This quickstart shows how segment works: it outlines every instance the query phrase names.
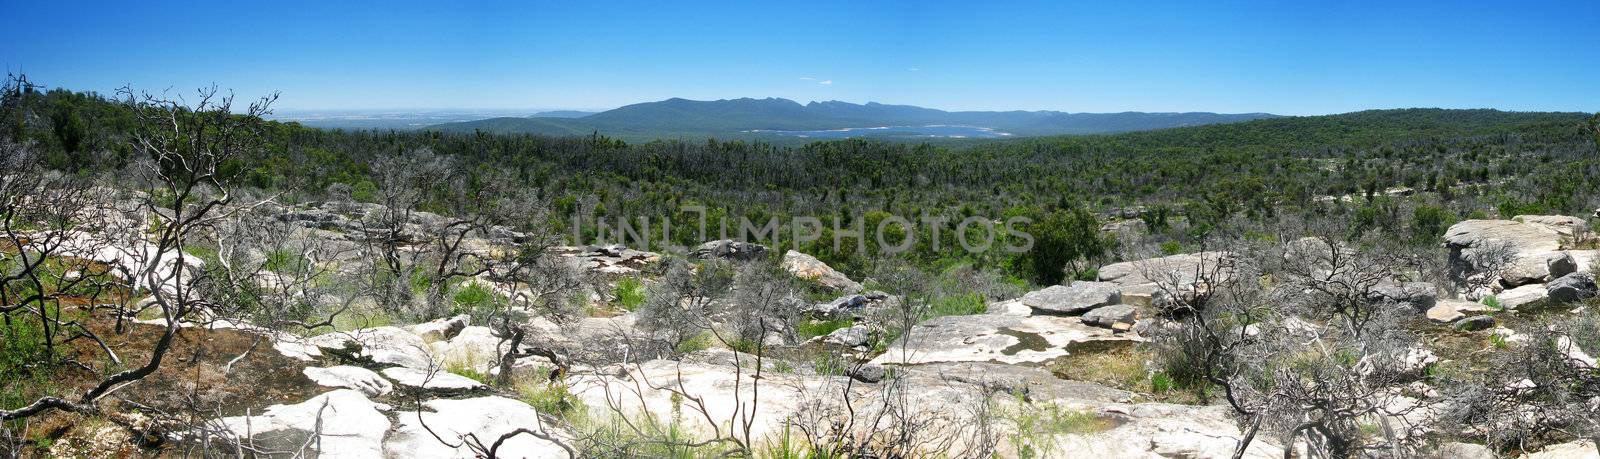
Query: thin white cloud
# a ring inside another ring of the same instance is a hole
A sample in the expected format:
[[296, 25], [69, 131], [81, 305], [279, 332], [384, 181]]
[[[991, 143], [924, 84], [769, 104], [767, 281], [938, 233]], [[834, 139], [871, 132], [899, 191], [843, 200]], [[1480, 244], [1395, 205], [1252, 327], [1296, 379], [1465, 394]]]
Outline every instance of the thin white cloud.
[[824, 80], [817, 83], [820, 85], [831, 85], [834, 83], [833, 80]]
[[910, 71], [915, 72], [922, 70], [920, 68], [916, 67], [911, 67], [906, 70]]
[[809, 81], [811, 80], [815, 80], [815, 78], [813, 77], [799, 77], [800, 80], [805, 80]]

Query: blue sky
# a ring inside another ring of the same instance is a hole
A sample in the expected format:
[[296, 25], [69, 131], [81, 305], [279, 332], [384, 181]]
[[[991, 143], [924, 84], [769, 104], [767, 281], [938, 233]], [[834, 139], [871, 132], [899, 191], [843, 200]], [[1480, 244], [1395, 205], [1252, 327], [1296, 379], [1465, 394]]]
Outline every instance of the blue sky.
[[1325, 114], [1373, 108], [1428, 107], [1600, 111], [1600, 1], [1322, 2], [865, 2], [472, 2], [281, 2], [270, 6], [228, 1], [99, 3], [62, 0], [0, 0], [0, 65], [52, 86], [108, 92], [126, 84], [149, 90], [188, 90], [213, 83], [247, 97], [281, 91], [280, 109], [496, 108], [603, 108], [672, 97], [699, 99], [761, 97], [911, 104], [946, 109], [1047, 109], [1080, 112], [1143, 111], [1196, 111]]

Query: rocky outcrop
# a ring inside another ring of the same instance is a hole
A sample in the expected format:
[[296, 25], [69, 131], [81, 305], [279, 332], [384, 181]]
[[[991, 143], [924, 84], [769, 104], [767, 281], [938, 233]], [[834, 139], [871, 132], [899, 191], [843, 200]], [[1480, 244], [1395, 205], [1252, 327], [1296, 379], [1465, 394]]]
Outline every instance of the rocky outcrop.
[[783, 268], [796, 277], [814, 282], [831, 290], [849, 293], [854, 293], [862, 290], [862, 286], [814, 257], [792, 250], [785, 252], [782, 262]]
[[1591, 275], [1584, 273], [1570, 273], [1546, 285], [1546, 292], [1550, 300], [1560, 303], [1572, 303], [1595, 297], [1597, 293], [1597, 284]]
[[387, 394], [393, 390], [393, 386], [388, 380], [374, 372], [364, 368], [346, 365], [323, 368], [317, 367], [308, 367], [302, 370], [303, 374], [319, 385], [327, 387], [354, 389], [369, 397], [377, 397]]
[[1600, 447], [1589, 439], [1547, 446], [1536, 452], [1526, 455], [1523, 459], [1592, 459], [1600, 455]]
[[453, 338], [470, 324], [470, 317], [464, 314], [446, 319], [438, 319], [428, 322], [411, 326], [409, 330], [421, 337], [424, 342], [429, 343], [446, 340]]
[[1509, 310], [1514, 310], [1532, 304], [1546, 300], [1549, 295], [1546, 286], [1539, 284], [1531, 284], [1505, 290], [1495, 296], [1501, 308]]
[[[490, 446], [502, 436], [523, 428], [543, 431], [544, 435], [559, 439], [570, 439], [570, 434], [554, 430], [550, 422], [541, 422], [539, 412], [525, 403], [498, 396], [489, 396], [459, 400], [439, 399], [423, 402], [422, 410], [399, 413], [395, 430], [382, 445], [385, 458], [457, 458], [464, 459], [480, 457], [465, 445], [463, 436], [474, 435], [485, 447]], [[530, 434], [520, 434], [506, 440], [500, 447], [500, 457], [539, 458], [569, 458], [568, 451], [556, 443]]]
[[552, 251], [558, 256], [562, 257], [571, 268], [584, 272], [606, 275], [636, 275], [644, 268], [661, 260], [658, 253], [635, 250], [622, 245], [592, 245], [583, 247], [557, 247]]
[[1512, 220], [1548, 229], [1564, 236], [1571, 237], [1575, 235], [1589, 233], [1589, 223], [1584, 219], [1577, 217], [1561, 215], [1519, 215], [1512, 218]]
[[380, 327], [343, 332], [335, 332], [309, 338], [307, 342], [316, 346], [324, 352], [369, 361], [375, 364], [395, 365], [416, 369], [426, 369], [433, 366], [428, 347], [421, 337], [405, 329], [391, 326]]
[[1450, 324], [1472, 315], [1496, 312], [1497, 309], [1480, 303], [1460, 300], [1442, 300], [1426, 311], [1426, 317], [1431, 321], [1441, 324]]
[[382, 374], [407, 389], [447, 393], [453, 393], [476, 390], [487, 389], [486, 385], [470, 378], [441, 370], [432, 371], [401, 367], [393, 367], [382, 370]]
[[863, 315], [871, 310], [891, 306], [898, 299], [880, 291], [873, 291], [860, 294], [854, 294], [842, 296], [829, 302], [815, 304], [805, 308], [802, 312], [812, 317], [822, 319], [839, 319]]
[[710, 259], [726, 259], [744, 261], [759, 260], [767, 256], [769, 249], [763, 245], [729, 239], [705, 242], [689, 253], [690, 258], [703, 260]]
[[1057, 285], [1025, 294], [1021, 299], [1021, 303], [1039, 312], [1065, 314], [1081, 314], [1105, 306], [1118, 304], [1121, 299], [1119, 285], [1111, 282], [1097, 282], [1075, 281], [1067, 285]]
[[1133, 306], [1119, 304], [1098, 308], [1086, 313], [1082, 318], [1083, 323], [1120, 331], [1131, 330], [1137, 319], [1137, 309]]
[[1004, 315], [975, 315], [938, 317], [919, 323], [897, 340], [887, 346], [887, 351], [873, 360], [874, 364], [893, 365], [907, 365], [946, 362], [1042, 363], [1068, 354], [1070, 344], [1090, 341], [1113, 340], [1125, 341], [1137, 339], [1118, 335], [1110, 330], [1085, 325], [1081, 318], [1048, 315], [1023, 317]]
[[304, 448], [309, 450], [309, 456], [334, 457], [382, 457], [384, 437], [391, 425], [389, 418], [383, 414], [389, 407], [371, 401], [358, 390], [342, 389], [320, 395], [298, 404], [269, 406], [260, 415], [223, 418], [222, 424], [235, 435], [241, 438], [248, 437], [256, 447], [270, 451], [300, 451]]
[[430, 345], [432, 355], [435, 361], [448, 368], [469, 368], [481, 374], [488, 374], [491, 368], [509, 348], [501, 348], [510, 344], [503, 343], [500, 337], [496, 336], [491, 328], [479, 326], [470, 326], [464, 328], [459, 334], [447, 341], [436, 342]]

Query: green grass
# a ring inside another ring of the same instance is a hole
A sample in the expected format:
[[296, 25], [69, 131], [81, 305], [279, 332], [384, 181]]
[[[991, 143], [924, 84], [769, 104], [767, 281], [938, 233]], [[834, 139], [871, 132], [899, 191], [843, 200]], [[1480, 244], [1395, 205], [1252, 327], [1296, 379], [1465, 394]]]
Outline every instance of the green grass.
[[936, 316], [965, 315], [983, 314], [987, 312], [987, 303], [982, 296], [975, 292], [969, 292], [954, 295], [942, 296], [934, 298], [931, 304], [931, 315]]
[[497, 295], [487, 287], [475, 282], [467, 283], [456, 291], [452, 298], [455, 304], [454, 314], [472, 313], [493, 305], [497, 299]]
[[1481, 301], [1481, 303], [1497, 310], [1503, 310], [1505, 309], [1501, 304], [1497, 297], [1493, 295], [1489, 295], [1484, 297]]
[[678, 343], [675, 347], [675, 351], [679, 354], [687, 354], [711, 348], [713, 339], [709, 332], [703, 332]]
[[645, 302], [646, 296], [642, 282], [638, 279], [634, 277], [624, 277], [616, 282], [612, 293], [621, 307], [629, 311], [635, 311]]
[[307, 268], [308, 260], [299, 253], [286, 249], [277, 249], [267, 253], [266, 258], [262, 266], [264, 269], [275, 272], [288, 274], [301, 272]]
[[[587, 407], [563, 382], [531, 382], [517, 385], [518, 399], [533, 407], [541, 413], [547, 414], [570, 420], [579, 418], [586, 415]], [[539, 374], [547, 374], [549, 369], [541, 368], [534, 373]]]
[[797, 323], [795, 331], [802, 339], [808, 339], [820, 336], [825, 336], [839, 329], [850, 327], [854, 324], [853, 319], [837, 319], [833, 320], [808, 320]]

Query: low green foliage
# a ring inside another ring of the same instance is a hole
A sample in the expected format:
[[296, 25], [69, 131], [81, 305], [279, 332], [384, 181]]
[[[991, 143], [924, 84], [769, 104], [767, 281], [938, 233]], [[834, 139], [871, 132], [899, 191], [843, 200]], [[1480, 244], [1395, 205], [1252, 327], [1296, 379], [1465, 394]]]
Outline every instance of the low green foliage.
[[[587, 414], [587, 406], [576, 395], [572, 393], [566, 384], [559, 381], [521, 383], [516, 388], [520, 400], [535, 408], [538, 412], [551, 415], [570, 420], [579, 419]], [[539, 368], [534, 374], [547, 374], [549, 369]]]
[[931, 315], [936, 316], [965, 315], [983, 314], [987, 311], [987, 303], [982, 296], [974, 292], [935, 297], [931, 304]]
[[808, 339], [819, 336], [825, 336], [839, 329], [850, 327], [855, 323], [850, 319], [836, 319], [834, 320], [807, 320], [799, 322], [795, 327], [796, 333], [803, 339]]
[[646, 293], [642, 283], [638, 278], [632, 277], [624, 277], [616, 282], [612, 292], [618, 303], [624, 309], [631, 311], [637, 310], [646, 301]]
[[675, 347], [675, 351], [679, 354], [687, 354], [708, 349], [712, 346], [714, 340], [709, 332], [703, 332], [678, 343]]
[[300, 253], [287, 249], [277, 249], [267, 253], [266, 258], [262, 265], [263, 269], [279, 273], [299, 273], [308, 267], [308, 261]]

